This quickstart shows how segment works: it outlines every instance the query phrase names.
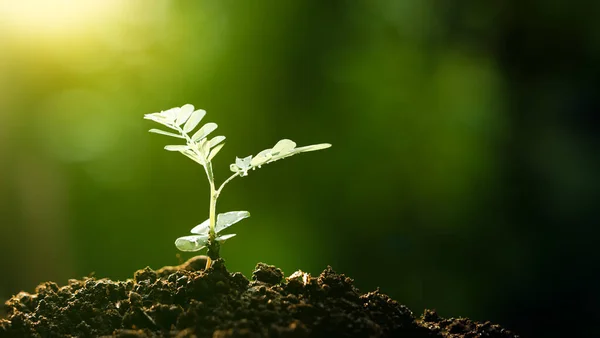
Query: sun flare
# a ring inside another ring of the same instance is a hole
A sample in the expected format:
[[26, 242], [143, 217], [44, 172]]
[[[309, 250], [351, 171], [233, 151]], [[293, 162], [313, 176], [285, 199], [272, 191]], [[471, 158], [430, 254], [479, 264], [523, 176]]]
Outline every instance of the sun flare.
[[121, 9], [126, 1], [109, 0], [0, 0], [0, 28], [12, 35], [33, 35], [42, 37], [78, 35], [87, 29], [96, 25], [110, 22], [111, 18]]

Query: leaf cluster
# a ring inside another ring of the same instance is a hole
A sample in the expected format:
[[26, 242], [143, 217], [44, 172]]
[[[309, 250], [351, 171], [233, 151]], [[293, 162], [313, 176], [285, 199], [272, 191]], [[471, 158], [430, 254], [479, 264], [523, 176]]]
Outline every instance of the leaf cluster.
[[209, 135], [219, 127], [214, 122], [205, 123], [198, 128], [207, 111], [201, 109], [195, 110], [193, 105], [187, 104], [181, 107], [177, 107], [164, 111], [145, 115], [144, 118], [156, 122], [171, 130], [155, 129], [150, 129], [149, 132], [185, 140], [185, 144], [168, 145], [164, 147], [165, 150], [179, 152], [204, 167], [211, 189], [211, 196], [209, 219], [190, 230], [193, 235], [179, 237], [175, 243], [176, 247], [183, 251], [197, 251], [209, 245], [210, 250], [212, 241], [221, 242], [236, 235], [232, 234], [218, 236], [219, 232], [251, 215], [248, 211], [234, 211], [216, 215], [216, 201], [225, 185], [236, 177], [247, 176], [250, 169], [254, 170], [266, 164], [301, 153], [329, 148], [332, 145], [325, 143], [300, 147], [296, 147], [296, 143], [288, 139], [283, 139], [277, 142], [273, 147], [243, 158], [236, 157], [235, 162], [230, 165], [230, 170], [234, 173], [216, 189], [212, 164], [212, 160], [224, 146], [225, 136], [218, 135], [208, 140]]

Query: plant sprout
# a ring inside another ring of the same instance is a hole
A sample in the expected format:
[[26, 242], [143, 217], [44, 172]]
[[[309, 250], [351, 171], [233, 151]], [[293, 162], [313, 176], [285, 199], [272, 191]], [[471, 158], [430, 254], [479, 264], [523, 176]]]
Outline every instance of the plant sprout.
[[210, 266], [210, 259], [219, 259], [220, 243], [236, 235], [235, 234], [217, 235], [224, 229], [250, 216], [249, 211], [235, 211], [216, 214], [216, 203], [225, 185], [235, 178], [247, 176], [250, 170], [254, 170], [266, 164], [304, 152], [314, 151], [329, 148], [332, 144], [324, 143], [300, 147], [296, 147], [296, 143], [288, 139], [282, 139], [271, 148], [263, 150], [253, 157], [252, 155], [242, 158], [236, 157], [235, 162], [230, 165], [230, 170], [234, 173], [217, 188], [213, 169], [212, 160], [223, 147], [225, 136], [215, 136], [209, 140], [207, 136], [217, 128], [217, 124], [210, 122], [203, 125], [190, 135], [200, 123], [207, 111], [201, 109], [195, 110], [193, 105], [187, 104], [181, 107], [176, 107], [168, 110], [150, 114], [145, 114], [144, 118], [154, 121], [172, 130], [150, 129], [150, 132], [185, 140], [186, 144], [174, 145], [168, 145], [163, 148], [169, 151], [177, 151], [203, 166], [210, 185], [210, 196], [209, 219], [191, 229], [192, 235], [180, 237], [175, 242], [176, 247], [182, 251], [197, 251], [207, 247], [209, 260], [206, 267]]

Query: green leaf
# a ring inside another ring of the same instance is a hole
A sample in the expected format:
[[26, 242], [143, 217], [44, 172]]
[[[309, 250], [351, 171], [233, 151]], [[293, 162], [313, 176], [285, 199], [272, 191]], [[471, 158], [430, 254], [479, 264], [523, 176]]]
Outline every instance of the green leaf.
[[331, 147], [331, 144], [326, 143], [307, 146], [302, 147], [298, 148], [294, 148], [296, 145], [296, 143], [292, 141], [287, 139], [283, 139], [278, 142], [272, 149], [268, 149], [264, 150], [259, 153], [251, 160], [250, 165], [252, 169], [254, 169], [266, 164], [303, 152], [314, 151], [324, 149]]
[[177, 113], [176, 125], [180, 126], [182, 124], [187, 121], [189, 117], [190, 117], [194, 110], [194, 106], [190, 104], [185, 104], [187, 105], [182, 106], [178, 112]]
[[216, 123], [211, 122], [204, 125], [192, 136], [192, 140], [196, 142], [200, 141], [201, 140], [207, 136], [218, 127]]
[[194, 234], [205, 235], [203, 234], [208, 234], [210, 223], [210, 219], [205, 220], [205, 221], [191, 229], [190, 232]]
[[257, 154], [251, 161], [250, 164], [253, 167], [257, 167], [262, 165], [268, 162], [271, 158], [271, 153], [272, 149], [265, 149]]
[[317, 145], [303, 146], [305, 147], [296, 148], [286, 153], [281, 153], [278, 155], [273, 157], [268, 163], [269, 163], [298, 154], [304, 152], [314, 151], [319, 150], [325, 149], [331, 147], [331, 144], [315, 144]]
[[173, 122], [175, 121], [177, 117], [177, 113], [179, 112], [181, 108], [179, 107], [174, 107], [160, 113], [163, 116], [168, 120], [169, 120]]
[[[216, 223], [215, 228], [215, 232], [217, 233], [226, 228], [240, 221], [245, 218], [250, 217], [250, 213], [247, 211], [231, 211], [233, 212], [222, 213], [218, 214]], [[192, 229], [190, 232], [194, 234], [203, 235], [208, 234], [210, 223], [210, 219], [208, 219], [203, 222]]]
[[176, 239], [175, 244], [178, 249], [182, 251], [189, 252], [198, 251], [206, 247], [208, 240], [208, 235], [193, 235], [181, 237]]
[[209, 143], [210, 147], [212, 148], [214, 147], [221, 142], [227, 138], [224, 136], [216, 136], [210, 140]]
[[168, 145], [164, 147], [165, 150], [170, 151], [184, 151], [189, 149], [190, 148], [186, 145]]
[[251, 154], [250, 156], [243, 158], [236, 157], [235, 163], [230, 165], [230, 169], [232, 172], [239, 173], [241, 177], [247, 176], [247, 174], [248, 170], [252, 168], [250, 163], [253, 157]]
[[242, 158], [236, 157], [235, 165], [241, 169], [244, 170], [246, 170], [250, 168], [250, 164], [253, 157], [252, 155], [251, 155], [244, 158]]
[[246, 218], [250, 217], [250, 213], [247, 211], [234, 211], [230, 212], [222, 213], [217, 215], [217, 221], [215, 227], [215, 232], [218, 233], [224, 229]]
[[222, 242], [226, 240], [235, 236], [237, 235], [235, 234], [225, 234], [227, 235], [220, 236], [216, 238], [217, 241]]
[[185, 139], [185, 137], [179, 134], [177, 134], [173, 133], [158, 129], [150, 129], [149, 132], [164, 135], [178, 138]]
[[288, 153], [293, 150], [296, 146], [296, 143], [288, 139], [282, 139], [273, 147], [271, 152], [273, 156], [276, 156], [282, 154]]
[[161, 113], [144, 114], [144, 119], [148, 119], [158, 123], [164, 126], [174, 130], [178, 130], [176, 126], [173, 125], [173, 121], [172, 121], [168, 118], [161, 112]]
[[207, 139], [203, 139], [198, 143], [196, 144], [196, 148], [198, 151], [199, 155], [203, 157], [206, 161], [210, 153], [210, 148], [209, 143]]
[[210, 151], [210, 155], [208, 157], [208, 161], [211, 161], [221, 149], [222, 149], [225, 144], [223, 142], [215, 147]]
[[318, 144], [301, 147], [294, 150], [295, 153], [305, 152], [326, 149], [331, 147], [331, 144], [327, 143], [321, 143], [323, 144]]
[[204, 159], [200, 158], [195, 152], [189, 149], [187, 149], [183, 151], [180, 152], [183, 154], [197, 163], [198, 163], [204, 166], [205, 164], [205, 163]]
[[188, 133], [194, 129], [200, 122], [205, 115], [207, 111], [199, 109], [193, 112], [185, 124], [183, 130], [186, 133]]

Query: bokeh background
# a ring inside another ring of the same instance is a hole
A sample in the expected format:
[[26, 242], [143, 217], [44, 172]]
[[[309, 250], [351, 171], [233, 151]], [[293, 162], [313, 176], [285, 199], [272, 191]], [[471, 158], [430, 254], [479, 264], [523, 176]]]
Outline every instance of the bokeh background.
[[181, 155], [161, 150], [174, 139], [146, 132], [156, 126], [142, 115], [189, 103], [209, 111], [205, 120], [219, 123], [217, 134], [227, 135], [227, 145], [215, 159], [217, 180], [224, 180], [235, 157], [254, 154], [287, 137], [303, 145], [330, 141], [332, 149], [301, 155], [268, 166], [228, 185], [219, 201], [218, 211], [250, 210], [253, 216], [233, 228], [238, 235], [221, 249], [230, 270], [249, 275], [258, 261], [279, 265], [287, 275], [299, 268], [316, 275], [328, 265], [354, 278], [363, 292], [379, 288], [417, 313], [435, 307], [442, 316], [463, 316], [499, 323], [528, 337], [591, 337], [599, 334], [598, 292], [600, 171], [598, 134], [600, 33], [597, 17], [600, 3], [588, 2], [582, 7], [563, 1], [449, 2], [428, 0], [310, 1], [88, 1], [0, 0], [0, 299], [24, 290], [32, 291], [39, 282], [53, 280], [64, 286], [68, 279], [89, 275], [125, 280], [138, 268], [179, 264], [174, 239], [208, 217], [208, 187], [202, 168]]

